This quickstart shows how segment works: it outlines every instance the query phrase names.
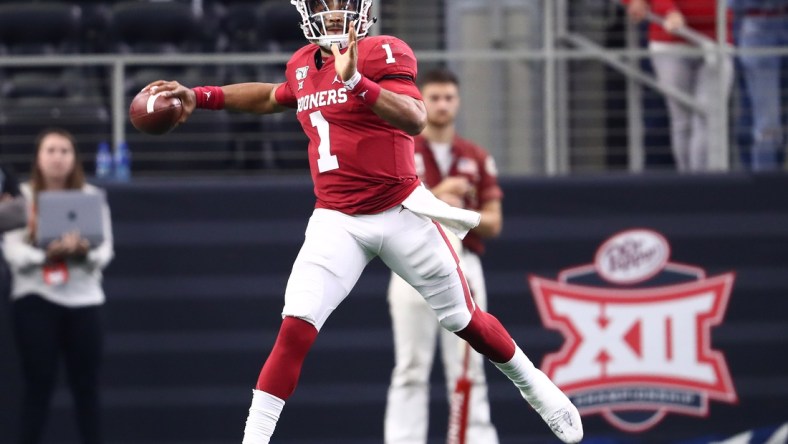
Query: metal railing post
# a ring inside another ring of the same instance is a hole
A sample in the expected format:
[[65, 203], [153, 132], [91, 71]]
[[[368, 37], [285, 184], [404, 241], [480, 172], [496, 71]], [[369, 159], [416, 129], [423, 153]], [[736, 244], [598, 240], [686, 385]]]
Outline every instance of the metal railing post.
[[715, 141], [718, 146], [711, 146], [711, 152], [717, 159], [710, 159], [710, 168], [726, 171], [730, 170], [730, 159], [729, 112], [730, 85], [728, 80], [733, 74], [723, 72], [726, 66], [726, 59], [730, 56], [727, 50], [728, 45], [727, 6], [726, 0], [716, 0], [716, 18], [717, 44], [714, 48], [718, 65], [717, 89], [719, 98], [723, 102], [718, 104], [716, 113], [710, 111], [709, 115], [716, 117], [715, 125], [710, 126], [710, 133], [718, 135]]
[[[642, 89], [641, 84], [628, 75], [627, 80], [627, 116], [628, 120], [627, 124], [628, 138], [628, 168], [630, 172], [642, 172], [645, 163], [644, 142], [644, 131]], [[636, 49], [639, 45], [639, 35], [637, 27], [631, 20], [627, 20], [626, 31], [626, 44], [628, 49]], [[636, 57], [629, 57], [628, 62], [631, 69], [639, 69], [640, 59]]]
[[[557, 100], [556, 105], [557, 114], [555, 127], [556, 133], [557, 165], [558, 173], [570, 173], [570, 133], [572, 129], [569, 116], [570, 100], [569, 63], [567, 59], [562, 58], [557, 61], [556, 80], [556, 96]], [[555, 25], [557, 31], [556, 46], [563, 35], [567, 34], [569, 30], [568, 22], [569, 16], [569, 11], [567, 0], [557, 0], [554, 13]]]
[[112, 68], [111, 103], [112, 113], [112, 132], [113, 148], [116, 149], [121, 143], [125, 141], [125, 123], [127, 112], [125, 108], [124, 92], [125, 74], [125, 63], [120, 59], [114, 61]]
[[543, 0], [544, 9], [543, 14], [543, 46], [545, 54], [544, 67], [544, 96], [543, 105], [545, 164], [545, 173], [550, 176], [558, 174], [558, 154], [557, 139], [556, 86], [556, 63], [555, 50], [556, 40], [554, 32], [555, 5], [553, 0]]

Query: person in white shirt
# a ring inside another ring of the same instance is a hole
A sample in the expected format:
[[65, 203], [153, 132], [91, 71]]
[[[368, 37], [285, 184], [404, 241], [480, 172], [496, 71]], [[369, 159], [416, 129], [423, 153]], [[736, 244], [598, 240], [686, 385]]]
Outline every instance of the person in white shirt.
[[63, 129], [48, 129], [39, 136], [30, 181], [21, 185], [20, 189], [30, 208], [27, 226], [4, 234], [3, 253], [11, 271], [12, 281], [11, 297], [15, 340], [21, 363], [25, 386], [18, 443], [33, 444], [41, 441], [56, 380], [59, 361], [62, 355], [65, 364], [68, 382], [73, 395], [78, 426], [84, 444], [101, 443], [99, 395], [99, 371], [102, 354], [103, 333], [101, 308], [105, 300], [102, 284], [102, 272], [114, 255], [109, 207], [105, 204], [102, 213], [105, 240], [99, 245], [91, 245], [76, 232], [66, 233], [43, 249], [36, 246], [35, 238], [37, 219], [35, 203], [40, 192], [58, 190], [80, 190], [85, 193], [101, 193], [99, 189], [86, 183], [73, 136]]

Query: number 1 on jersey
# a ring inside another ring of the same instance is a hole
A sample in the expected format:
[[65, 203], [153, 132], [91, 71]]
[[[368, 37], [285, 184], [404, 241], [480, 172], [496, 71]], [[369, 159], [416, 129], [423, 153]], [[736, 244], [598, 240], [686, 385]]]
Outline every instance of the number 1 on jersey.
[[337, 156], [330, 153], [330, 139], [329, 124], [322, 115], [321, 111], [316, 111], [309, 114], [312, 126], [317, 128], [318, 134], [320, 140], [318, 148], [319, 157], [317, 158], [318, 170], [321, 173], [339, 168]]
[[393, 53], [391, 47], [389, 43], [384, 43], [386, 44], [382, 44], [382, 46], [386, 53], [387, 57], [388, 58], [384, 61], [388, 64], [391, 64], [396, 62], [395, 57], [394, 59]]

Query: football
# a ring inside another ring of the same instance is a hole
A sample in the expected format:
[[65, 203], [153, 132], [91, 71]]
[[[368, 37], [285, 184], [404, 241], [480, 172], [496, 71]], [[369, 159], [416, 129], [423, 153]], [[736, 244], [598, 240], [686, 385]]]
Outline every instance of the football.
[[184, 112], [180, 98], [168, 98], [161, 96], [161, 93], [151, 95], [149, 91], [142, 91], [135, 96], [131, 103], [129, 110], [129, 118], [133, 126], [138, 130], [146, 134], [159, 135], [167, 133], [175, 127]]

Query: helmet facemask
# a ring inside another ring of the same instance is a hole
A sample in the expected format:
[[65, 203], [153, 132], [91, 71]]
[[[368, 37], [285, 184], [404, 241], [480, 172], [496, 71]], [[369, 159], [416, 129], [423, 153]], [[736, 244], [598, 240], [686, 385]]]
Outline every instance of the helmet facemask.
[[329, 52], [332, 45], [337, 44], [340, 49], [347, 47], [350, 22], [355, 21], [356, 34], [359, 39], [366, 36], [370, 27], [375, 22], [375, 18], [369, 19], [368, 14], [373, 0], [291, 0], [291, 4], [295, 5], [302, 18], [301, 27], [307, 39]]

